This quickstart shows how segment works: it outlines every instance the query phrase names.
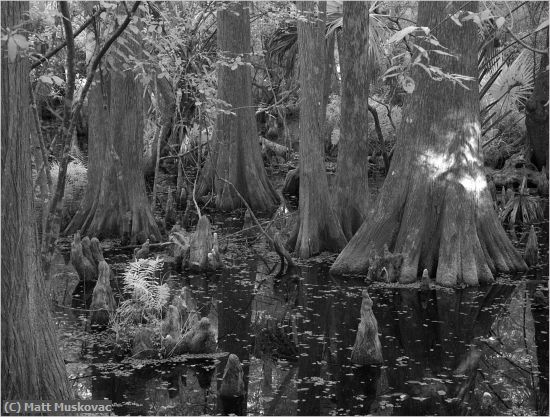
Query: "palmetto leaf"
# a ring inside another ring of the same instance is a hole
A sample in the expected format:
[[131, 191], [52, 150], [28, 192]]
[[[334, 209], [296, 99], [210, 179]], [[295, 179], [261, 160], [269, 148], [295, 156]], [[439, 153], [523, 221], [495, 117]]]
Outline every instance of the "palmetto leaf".
[[[528, 52], [525, 48], [509, 66], [505, 63], [500, 65], [501, 69], [499, 75], [495, 78], [493, 83], [487, 91], [487, 93], [483, 100], [484, 107], [490, 106], [494, 108], [490, 111], [490, 115], [497, 116], [518, 108], [521, 103], [527, 99], [533, 88], [534, 82], [534, 64], [533, 55]], [[481, 81], [482, 90], [488, 80], [488, 79]]]
[[526, 224], [534, 222], [543, 218], [544, 217], [542, 200], [537, 196], [530, 195], [526, 192], [521, 191], [508, 201], [499, 216], [502, 221], [507, 221], [511, 224], [515, 224], [519, 220]]

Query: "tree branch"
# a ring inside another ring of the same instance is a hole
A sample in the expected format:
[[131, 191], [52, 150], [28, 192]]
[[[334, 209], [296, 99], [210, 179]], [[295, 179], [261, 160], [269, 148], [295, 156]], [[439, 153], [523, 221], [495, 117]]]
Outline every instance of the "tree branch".
[[[37, 61], [31, 65], [31, 70], [36, 68], [56, 54], [67, 45], [66, 41], [49, 51]], [[93, 22], [96, 17], [106, 10], [105, 8], [101, 7], [95, 12], [75, 31], [73, 36], [76, 37]]]
[[549, 54], [548, 50], [542, 50], [531, 47], [531, 46], [524, 42], [520, 39], [507, 27], [505, 27], [506, 31], [511, 35], [514, 40], [527, 49], [533, 52], [541, 54], [548, 55]]
[[389, 158], [386, 151], [385, 146], [385, 142], [383, 136], [377, 111], [375, 108], [368, 104], [368, 110], [372, 115], [374, 119], [375, 124], [375, 128], [379, 140], [384, 161], [385, 169], [386, 173], [389, 173], [389, 164], [390, 166]]
[[237, 189], [233, 183], [219, 176], [216, 169], [214, 167], [214, 172], [217, 179], [231, 186], [235, 192], [247, 209], [251, 216], [254, 221], [261, 232], [268, 240], [273, 246], [275, 250], [280, 257], [282, 263], [281, 268], [281, 272], [284, 264], [284, 259], [286, 259], [289, 266], [295, 266], [295, 263], [291, 256], [285, 248], [281, 241], [279, 233], [275, 233], [275, 237], [271, 237], [268, 232], [264, 229], [259, 221], [253, 212], [246, 200], [242, 195]]

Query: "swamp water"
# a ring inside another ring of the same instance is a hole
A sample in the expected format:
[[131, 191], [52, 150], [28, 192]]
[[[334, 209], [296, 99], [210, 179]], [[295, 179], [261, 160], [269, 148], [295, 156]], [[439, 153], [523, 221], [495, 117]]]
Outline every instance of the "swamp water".
[[[548, 306], [540, 303], [540, 291], [548, 299], [548, 223], [538, 225], [542, 264], [517, 281], [504, 278], [498, 284], [476, 288], [454, 289], [435, 288], [422, 292], [418, 288], [375, 285], [367, 286], [378, 324], [384, 365], [362, 367], [352, 364], [350, 358], [360, 318], [361, 292], [366, 285], [362, 280], [333, 278], [328, 273], [328, 264], [320, 262], [299, 267], [277, 278], [277, 264], [257, 256], [243, 255], [226, 262], [228, 268], [217, 274], [170, 274], [169, 285], [174, 288], [189, 287], [203, 315], [209, 317], [218, 333], [218, 352], [225, 353], [216, 358], [173, 363], [146, 363], [120, 364], [107, 342], [109, 332], [85, 332], [84, 292], [78, 287], [73, 297], [55, 310], [64, 356], [71, 381], [79, 398], [113, 400], [115, 415], [191, 415], [239, 413], [258, 415], [513, 415], [548, 415]], [[228, 353], [235, 353], [243, 364], [246, 397], [240, 402], [227, 403], [217, 397]], [[104, 253], [117, 275], [122, 275], [115, 262], [127, 262], [131, 256], [113, 251]], [[85, 294], [90, 295], [93, 287], [88, 287]]]

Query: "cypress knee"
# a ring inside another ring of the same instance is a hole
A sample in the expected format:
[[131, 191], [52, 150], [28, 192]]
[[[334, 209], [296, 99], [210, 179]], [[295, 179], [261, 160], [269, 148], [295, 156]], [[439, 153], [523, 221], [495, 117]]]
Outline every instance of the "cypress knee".
[[361, 365], [379, 364], [383, 362], [382, 349], [378, 334], [378, 328], [377, 321], [372, 310], [373, 303], [368, 294], [367, 290], [363, 290], [362, 294], [363, 298], [361, 308], [361, 320], [359, 325], [357, 334], [351, 357], [351, 362]]

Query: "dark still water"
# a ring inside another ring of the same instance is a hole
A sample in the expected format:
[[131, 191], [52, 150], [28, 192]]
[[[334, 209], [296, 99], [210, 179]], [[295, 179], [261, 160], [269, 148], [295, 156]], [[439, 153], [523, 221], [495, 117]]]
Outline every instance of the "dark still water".
[[497, 285], [459, 290], [438, 289], [422, 292], [415, 288], [368, 287], [379, 331], [384, 361], [382, 366], [359, 367], [351, 363], [350, 358], [360, 318], [362, 281], [337, 280], [329, 276], [325, 265], [299, 268], [280, 278], [275, 278], [268, 263], [256, 258], [240, 261], [220, 274], [194, 276], [172, 275], [172, 285], [190, 287], [204, 316], [209, 316], [218, 332], [218, 351], [236, 354], [243, 363], [246, 397], [240, 405], [223, 403], [217, 395], [227, 357], [173, 364], [122, 366], [114, 359], [112, 348], [106, 345], [107, 333], [88, 333], [83, 330], [83, 317], [75, 310], [61, 308], [56, 311], [65, 356], [71, 380], [82, 399], [108, 399], [115, 402], [115, 414], [168, 415], [226, 414], [230, 411], [258, 415], [348, 415], [352, 414], [399, 415], [537, 415], [548, 414], [548, 308], [541, 300], [541, 294], [548, 298], [547, 285], [541, 286], [541, 280], [525, 281], [516, 285]]

